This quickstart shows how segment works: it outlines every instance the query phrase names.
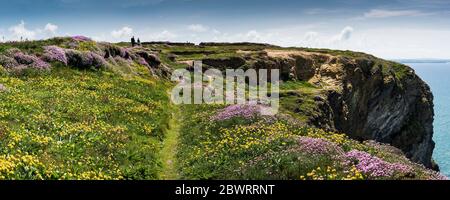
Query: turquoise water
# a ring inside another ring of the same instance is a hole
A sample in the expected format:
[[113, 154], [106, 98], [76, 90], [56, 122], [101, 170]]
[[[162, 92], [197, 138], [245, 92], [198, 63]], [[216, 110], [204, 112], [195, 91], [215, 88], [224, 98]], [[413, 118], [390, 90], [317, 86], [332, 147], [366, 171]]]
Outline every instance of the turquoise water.
[[442, 173], [449, 177], [450, 177], [450, 106], [450, 63], [407, 63], [407, 65], [411, 66], [422, 79], [429, 84], [434, 96], [435, 113], [434, 130], [434, 136], [433, 140], [437, 143], [434, 152], [433, 157], [440, 167]]

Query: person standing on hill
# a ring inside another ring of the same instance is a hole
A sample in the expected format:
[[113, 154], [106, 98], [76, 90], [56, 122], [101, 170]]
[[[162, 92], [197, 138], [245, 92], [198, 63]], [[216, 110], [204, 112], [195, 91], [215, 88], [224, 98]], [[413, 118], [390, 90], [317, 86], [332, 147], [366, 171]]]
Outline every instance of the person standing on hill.
[[137, 40], [137, 45], [140, 46], [141, 46], [141, 42], [139, 38]]
[[131, 39], [132, 48], [133, 47], [136, 45], [136, 41], [134, 37], [134, 35]]

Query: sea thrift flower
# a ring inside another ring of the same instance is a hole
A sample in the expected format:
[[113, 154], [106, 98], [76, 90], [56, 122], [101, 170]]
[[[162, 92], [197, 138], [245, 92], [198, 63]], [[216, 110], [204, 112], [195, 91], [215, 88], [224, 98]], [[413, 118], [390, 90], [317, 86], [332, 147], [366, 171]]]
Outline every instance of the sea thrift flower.
[[91, 39], [85, 36], [77, 35], [79, 36], [74, 36], [71, 38], [77, 41], [93, 41]]
[[88, 64], [94, 67], [99, 68], [107, 65], [107, 63], [105, 59], [101, 56], [95, 53], [91, 52], [87, 52], [85, 56], [86, 56], [87, 60], [86, 59], [87, 63], [85, 64]]
[[298, 141], [299, 147], [298, 151], [299, 150], [302, 152], [310, 154], [322, 154], [320, 155], [329, 154], [334, 154], [341, 155], [344, 153], [342, 149], [334, 143], [331, 142], [321, 138], [300, 137]]
[[114, 58], [113, 60], [117, 63], [115, 64], [126, 65], [130, 65], [132, 61], [127, 59], [125, 59], [121, 57], [114, 57]]
[[353, 151], [348, 152], [345, 156], [349, 162], [349, 164], [355, 164], [357, 169], [370, 177], [387, 177], [392, 176], [395, 172], [400, 173], [408, 173], [412, 171], [411, 167], [406, 165], [397, 163], [393, 164], [385, 161], [375, 156], [370, 155], [369, 153], [356, 150], [351, 150]]
[[18, 52], [14, 54], [14, 59], [20, 64], [35, 68], [40, 69], [46, 69], [50, 68], [50, 65], [48, 63], [33, 55], [28, 55], [21, 52]]
[[258, 115], [260, 111], [260, 106], [258, 105], [251, 105], [238, 104], [234, 105], [231, 105], [225, 108], [220, 111], [214, 116], [210, 120], [217, 121], [221, 121], [229, 119], [236, 117], [240, 117], [248, 119], [252, 118]]
[[427, 172], [430, 177], [429, 179], [432, 180], [449, 180], [447, 179], [449, 178], [444, 175], [438, 172], [431, 170], [427, 170]]
[[139, 57], [138, 62], [139, 64], [145, 66], [149, 66], [145, 59], [141, 57]]
[[128, 50], [128, 49], [120, 47], [119, 46], [120, 53], [120, 57], [127, 59], [128, 59], [130, 58], [130, 54]]
[[4, 55], [0, 55], [0, 65], [4, 66], [6, 68], [11, 69], [17, 67], [19, 64], [15, 59]]
[[65, 51], [68, 63], [68, 65], [80, 68], [91, 68], [89, 67], [99, 68], [107, 65], [107, 63], [105, 59], [101, 56], [92, 52], [83, 52], [69, 49]]
[[14, 54], [14, 58], [19, 64], [23, 64], [27, 65], [31, 64], [37, 60], [37, 57], [25, 54], [21, 52], [18, 52]]
[[40, 59], [38, 59], [30, 65], [31, 67], [39, 69], [48, 69], [50, 68], [50, 64], [49, 64], [46, 62]]
[[45, 50], [44, 59], [49, 62], [60, 62], [66, 65], [67, 65], [67, 58], [64, 49], [61, 48], [56, 46], [48, 46], [44, 47]]

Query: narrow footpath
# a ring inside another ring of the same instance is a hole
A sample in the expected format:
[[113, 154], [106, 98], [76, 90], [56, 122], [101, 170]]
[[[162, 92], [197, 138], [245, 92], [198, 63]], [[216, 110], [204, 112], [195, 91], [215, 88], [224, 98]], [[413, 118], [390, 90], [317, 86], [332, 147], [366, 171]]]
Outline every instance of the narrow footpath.
[[160, 154], [162, 162], [162, 170], [160, 176], [161, 180], [175, 180], [179, 178], [179, 173], [177, 172], [176, 161], [176, 156], [178, 143], [178, 139], [180, 130], [180, 111], [176, 107], [169, 122], [169, 129], [167, 130], [166, 137], [163, 144], [163, 148], [161, 150]]

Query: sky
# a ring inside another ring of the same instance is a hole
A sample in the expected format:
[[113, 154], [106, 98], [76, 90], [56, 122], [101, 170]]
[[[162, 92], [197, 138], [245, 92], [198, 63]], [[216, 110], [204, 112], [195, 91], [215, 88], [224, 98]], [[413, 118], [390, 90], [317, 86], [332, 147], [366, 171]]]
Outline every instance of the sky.
[[20, 38], [34, 40], [60, 36], [84, 35], [100, 41], [116, 42], [129, 40], [132, 35], [143, 41], [209, 42], [243, 42], [241, 41], [268, 43], [283, 46], [326, 48], [367, 52], [386, 59], [412, 59], [431, 58], [450, 59], [450, 0], [444, 0], [283, 0], [125, 0], [0, 0], [0, 41], [20, 40]]

